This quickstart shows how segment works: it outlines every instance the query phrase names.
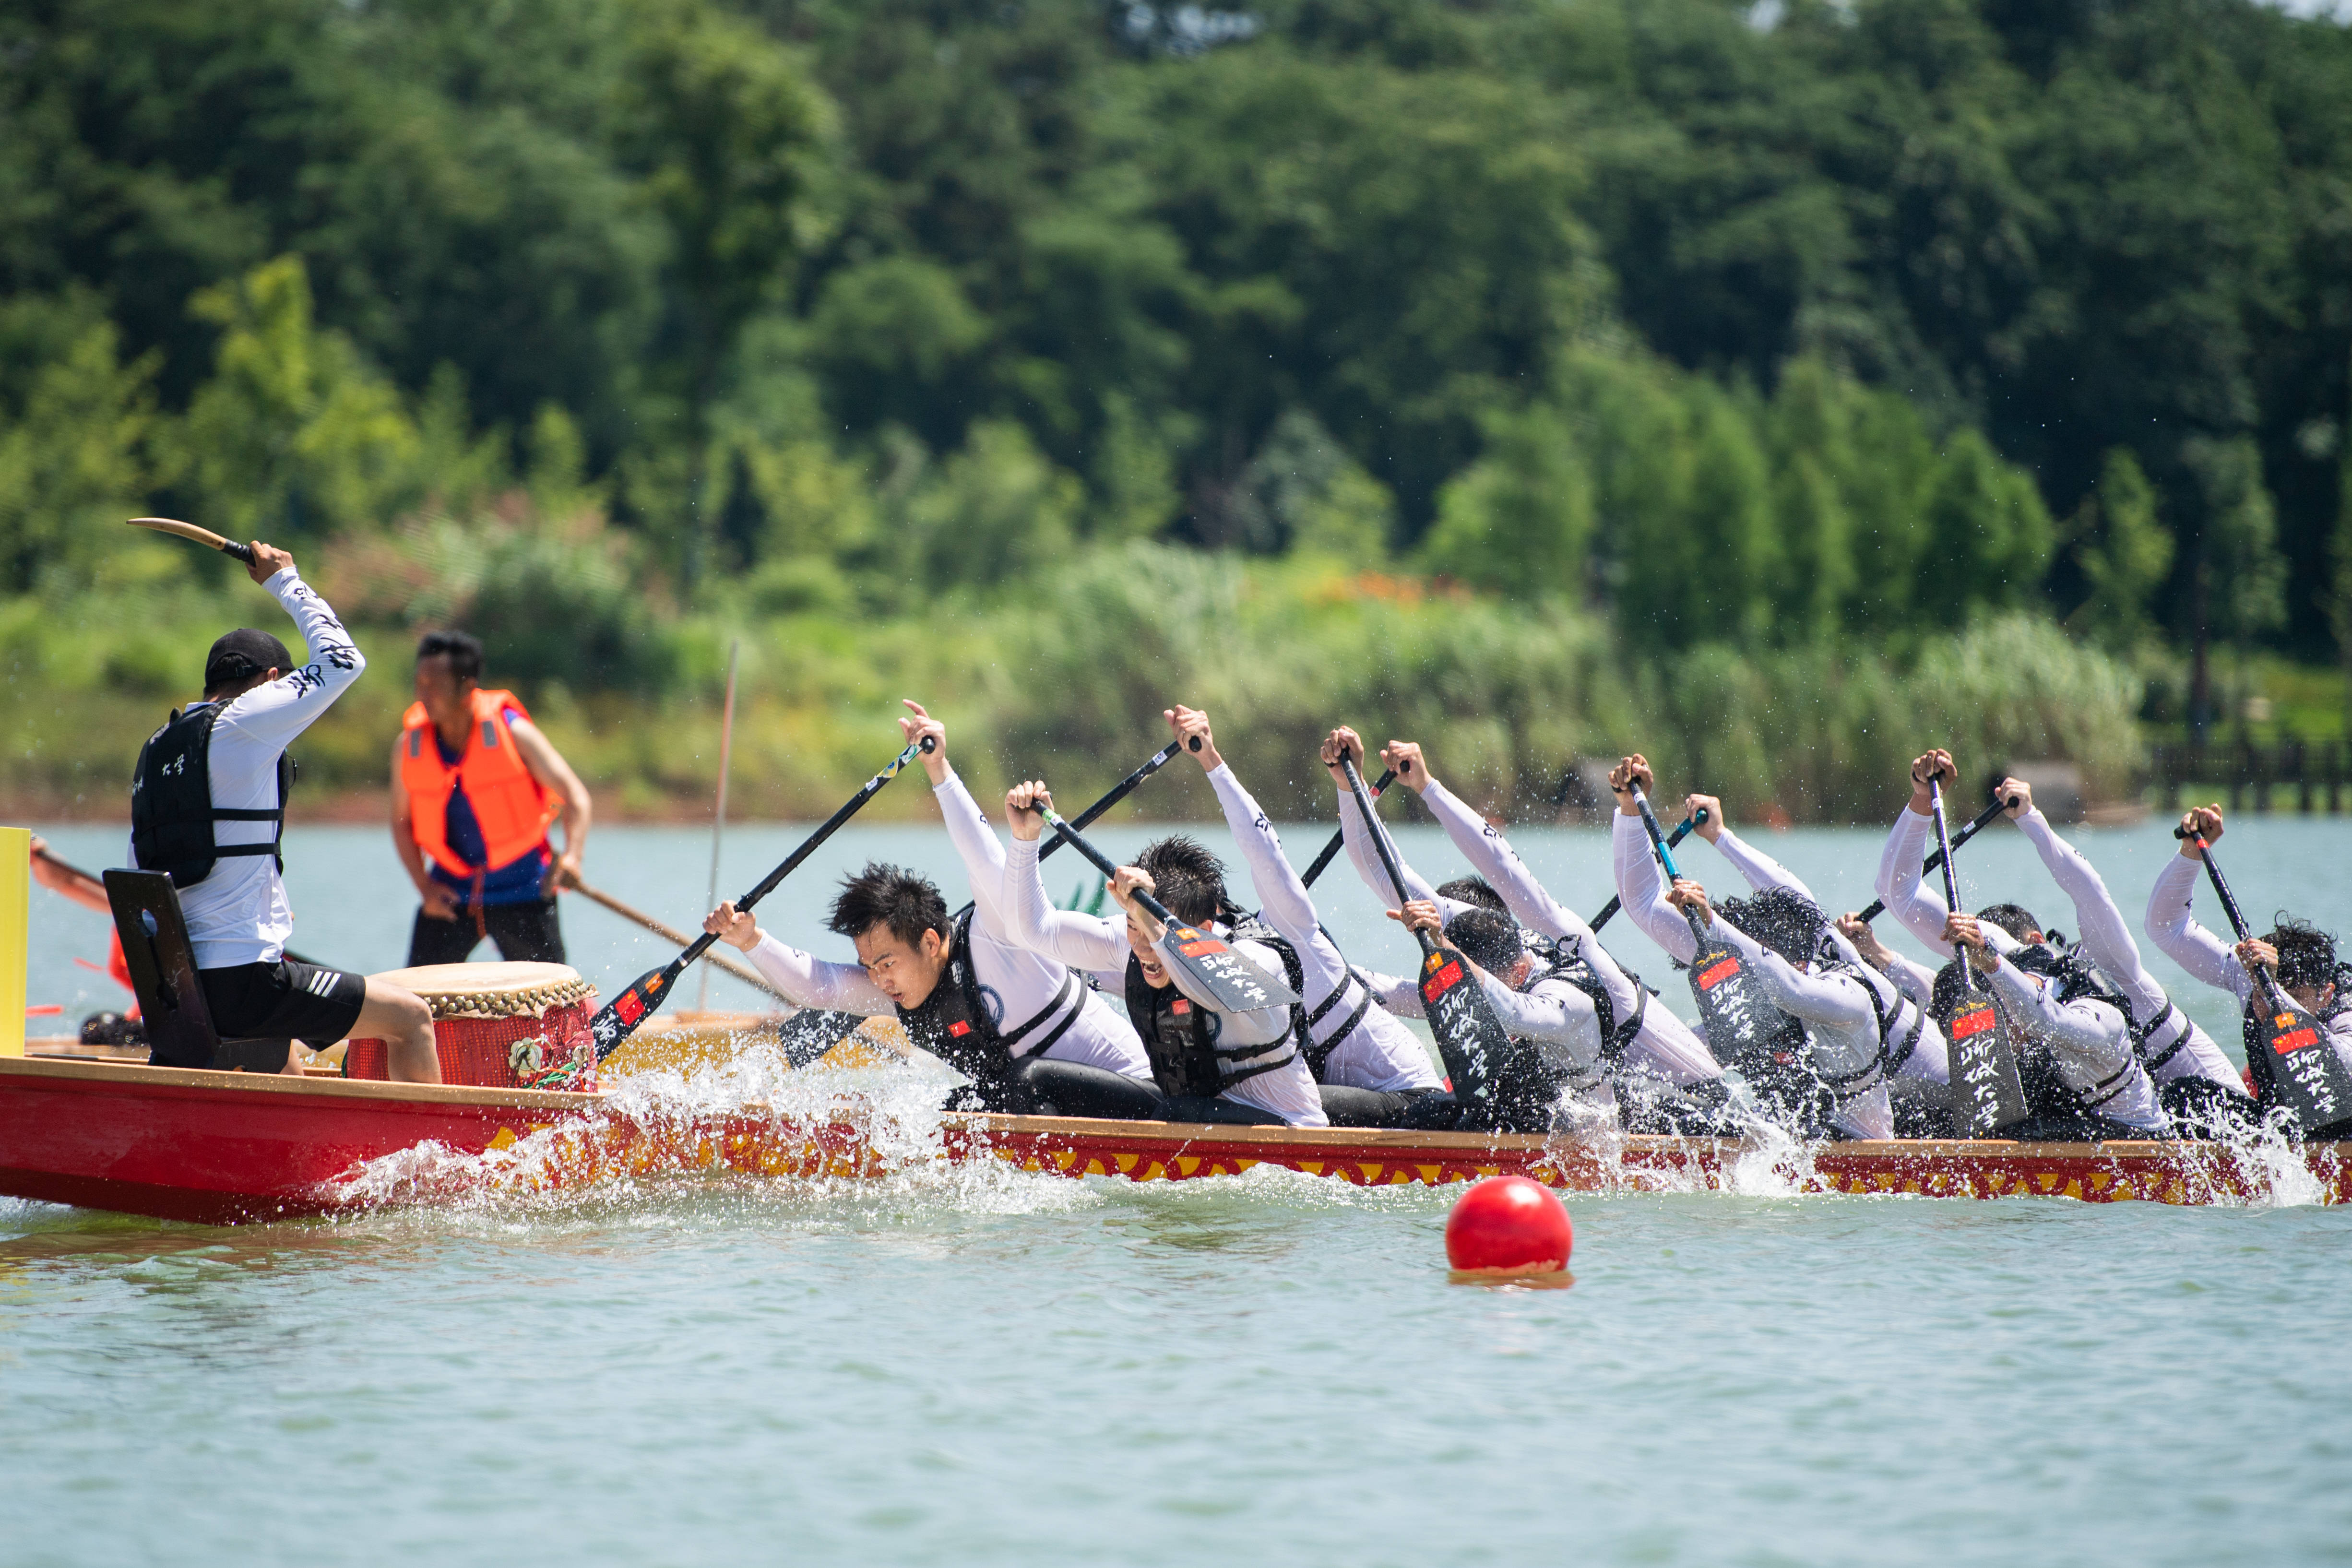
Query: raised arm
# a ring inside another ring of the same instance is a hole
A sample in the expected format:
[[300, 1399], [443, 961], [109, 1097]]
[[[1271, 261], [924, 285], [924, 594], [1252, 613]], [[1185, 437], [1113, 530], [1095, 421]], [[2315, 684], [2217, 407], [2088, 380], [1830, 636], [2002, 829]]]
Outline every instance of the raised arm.
[[990, 821], [969, 794], [959, 776], [950, 770], [933, 791], [950, 840], [965, 866], [977, 917], [985, 930], [1001, 940], [1013, 942], [1003, 911], [1003, 890], [1006, 884], [1006, 854]]
[[1046, 895], [1038, 868], [1038, 840], [1020, 838], [1017, 835], [1006, 848], [1001, 904], [1008, 941], [1085, 972], [1099, 973], [1123, 973], [1131, 952], [1120, 921], [1055, 909]]
[[1685, 919], [1665, 902], [1653, 861], [1653, 850], [1639, 815], [1621, 810], [1612, 817], [1612, 860], [1618, 891], [1625, 916], [1671, 956], [1686, 964], [1695, 959], [1697, 946]]
[[[1702, 905], [1708, 932], [1740, 953], [1777, 1005], [1789, 1014], [1813, 1022], [1852, 1027], [1874, 1027], [1876, 1016], [1862, 983], [1844, 975], [1818, 976], [1798, 970], [1784, 958], [1763, 946], [1736, 926]], [[1684, 882], [1677, 889], [1697, 889], [1697, 884]]]
[[[2036, 850], [2053, 878], [2070, 899], [2092, 960], [2114, 981], [2130, 990], [2145, 973], [2137, 947], [2103, 879], [2087, 859], [2057, 834], [2046, 816], [2032, 805], [2029, 784], [2011, 778], [2002, 783], [2003, 798], [2021, 801], [2022, 809], [2010, 814]], [[2160, 995], [2134, 999], [2160, 1005]]]
[[1883, 851], [1874, 889], [1891, 915], [1932, 952], [1948, 959], [1953, 952], [1942, 934], [1948, 908], [1939, 892], [1926, 884], [1920, 871], [1932, 826], [1931, 817], [1906, 807], [1897, 817]]
[[2145, 929], [2156, 946], [2199, 981], [2224, 991], [2242, 1000], [2252, 990], [2251, 977], [2229, 944], [2195, 920], [2192, 907], [2203, 869], [2190, 844], [2187, 854], [2170, 857], [2153, 887], [2145, 916]]
[[[295, 622], [307, 648], [308, 662], [236, 698], [224, 710], [215, 731], [228, 731], [239, 740], [274, 751], [281, 750], [320, 717], [331, 704], [363, 673], [366, 661], [329, 605], [302, 581], [289, 556], [271, 549], [266, 558], [257, 559], [257, 570], [268, 560], [284, 563], [261, 582]], [[256, 544], [257, 554], [269, 547]]]

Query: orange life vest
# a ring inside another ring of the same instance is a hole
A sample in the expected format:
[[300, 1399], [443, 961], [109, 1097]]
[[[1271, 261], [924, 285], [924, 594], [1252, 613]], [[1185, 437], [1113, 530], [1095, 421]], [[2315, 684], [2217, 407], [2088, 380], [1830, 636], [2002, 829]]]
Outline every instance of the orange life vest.
[[[520, 757], [505, 714], [509, 707], [529, 716], [511, 691], [477, 689], [472, 696], [474, 717], [461, 758], [454, 768], [444, 762], [433, 722], [422, 703], [413, 703], [404, 714], [401, 776], [409, 798], [412, 833], [421, 851], [453, 875], [463, 878], [502, 868], [547, 844], [547, 829], [561, 813], [561, 796], [539, 784]], [[462, 784], [483, 836], [489, 864], [479, 868], [465, 864], [446, 841], [446, 809], [453, 792]]]

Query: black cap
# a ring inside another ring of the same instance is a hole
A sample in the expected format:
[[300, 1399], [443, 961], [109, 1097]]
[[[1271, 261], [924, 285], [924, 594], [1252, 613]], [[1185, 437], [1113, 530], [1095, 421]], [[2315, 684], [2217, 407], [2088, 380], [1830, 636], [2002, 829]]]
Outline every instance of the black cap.
[[212, 646], [205, 664], [205, 683], [206, 690], [244, 679], [274, 668], [283, 673], [295, 668], [290, 654], [283, 643], [271, 634], [252, 628], [239, 628], [219, 637]]

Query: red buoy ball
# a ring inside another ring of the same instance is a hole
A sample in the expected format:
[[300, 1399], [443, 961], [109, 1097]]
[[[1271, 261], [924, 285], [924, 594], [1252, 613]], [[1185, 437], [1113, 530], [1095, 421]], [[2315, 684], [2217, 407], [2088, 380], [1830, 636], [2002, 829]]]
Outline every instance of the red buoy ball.
[[1572, 1222], [1562, 1202], [1549, 1188], [1524, 1175], [1507, 1175], [1485, 1179], [1472, 1185], [1454, 1204], [1445, 1226], [1445, 1247], [1452, 1268], [1465, 1272], [1544, 1273], [1566, 1269], [1573, 1244]]

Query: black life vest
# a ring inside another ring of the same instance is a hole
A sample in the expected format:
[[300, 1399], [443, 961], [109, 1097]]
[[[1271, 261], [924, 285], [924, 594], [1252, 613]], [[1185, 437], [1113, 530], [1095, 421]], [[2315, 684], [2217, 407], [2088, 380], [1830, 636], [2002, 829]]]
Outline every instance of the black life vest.
[[[1531, 991], [1538, 984], [1553, 979], [1567, 983], [1586, 994], [1593, 1004], [1601, 1042], [1600, 1061], [1602, 1075], [1616, 1088], [1623, 1069], [1627, 1052], [1645, 1020], [1650, 991], [1633, 975], [1637, 1002], [1630, 1016], [1621, 1022], [1615, 1016], [1613, 1002], [1607, 986], [1580, 952], [1572, 952], [1567, 943], [1546, 944], [1550, 966], [1531, 976], [1523, 989]], [[1591, 1081], [1572, 1087], [1589, 1089]]]
[[[1928, 1020], [1926, 1010], [1898, 989], [1891, 1009], [1868, 974], [1842, 963], [1840, 967], [1852, 970], [1861, 981], [1868, 995], [1876, 1024], [1880, 1064], [1885, 1078], [1895, 1078], [1916, 1052]], [[1911, 1025], [1899, 1040], [1895, 1037], [1907, 1009], [1912, 1016]]]
[[[990, 1011], [991, 995], [979, 984], [971, 950], [971, 910], [966, 909], [953, 919], [947, 967], [923, 1003], [914, 1008], [898, 1007], [897, 1014], [910, 1040], [976, 1082], [997, 1086], [1008, 1081], [1014, 1063], [1042, 1055], [1071, 1028], [1084, 1007], [1084, 986], [1075, 972], [1066, 972], [1064, 983], [1045, 1007], [1014, 1027], [1003, 1027]], [[1050, 1030], [1043, 1026], [1058, 1013], [1063, 1016]]]
[[[2138, 1055], [2147, 1032], [2137, 1027], [2129, 1004], [2079, 949], [2049, 942], [2021, 948], [2006, 956], [2022, 971], [2042, 976], [2056, 988], [2056, 1000], [2062, 1005], [2084, 999], [2110, 1005], [2124, 1017], [2135, 1048], [2114, 1073], [2079, 1090], [2067, 1084], [2059, 1075], [2055, 1055], [2047, 1045], [2021, 1030], [2018, 1068], [2029, 1105], [2036, 1116], [2108, 1119], [2108, 1108], [2146, 1069]], [[2162, 1022], [2161, 1013], [2148, 1028]]]
[[[1375, 1000], [1366, 977], [1350, 964], [1346, 981], [1304, 1016], [1300, 1042], [1311, 1073], [1318, 1083], [1322, 1082], [1328, 1059], [1339, 1044], [1349, 1037], [1363, 1020]], [[1352, 1005], [1339, 1025], [1326, 1033], [1318, 1045], [1315, 1037], [1317, 1027], [1344, 1002], [1352, 999]]]
[[[139, 869], [167, 872], [180, 889], [198, 885], [211, 874], [218, 858], [268, 855], [282, 870], [282, 837], [286, 798], [294, 776], [293, 762], [281, 752], [277, 766], [278, 805], [274, 810], [215, 808], [211, 800], [208, 746], [225, 704], [205, 701], [173, 714], [142, 745], [134, 772], [131, 805], [133, 858]], [[268, 843], [224, 846], [216, 843], [214, 824], [224, 821], [273, 823], [273, 837]]]
[[[1286, 1067], [1299, 1058], [1306, 1016], [1294, 1003], [1286, 1032], [1275, 1040], [1227, 1047], [1218, 1045], [1223, 1021], [1214, 1009], [1194, 1004], [1172, 984], [1154, 988], [1144, 977], [1139, 959], [1130, 952], [1123, 987], [1129, 1017], [1142, 1041], [1158, 1087], [1170, 1097], [1213, 1098], [1249, 1079]], [[1228, 912], [1229, 942], [1261, 942], [1276, 951], [1294, 994], [1300, 990], [1304, 971], [1294, 949], [1269, 926], [1249, 915]], [[1241, 1059], [1280, 1051], [1274, 1059], [1240, 1066]]]

